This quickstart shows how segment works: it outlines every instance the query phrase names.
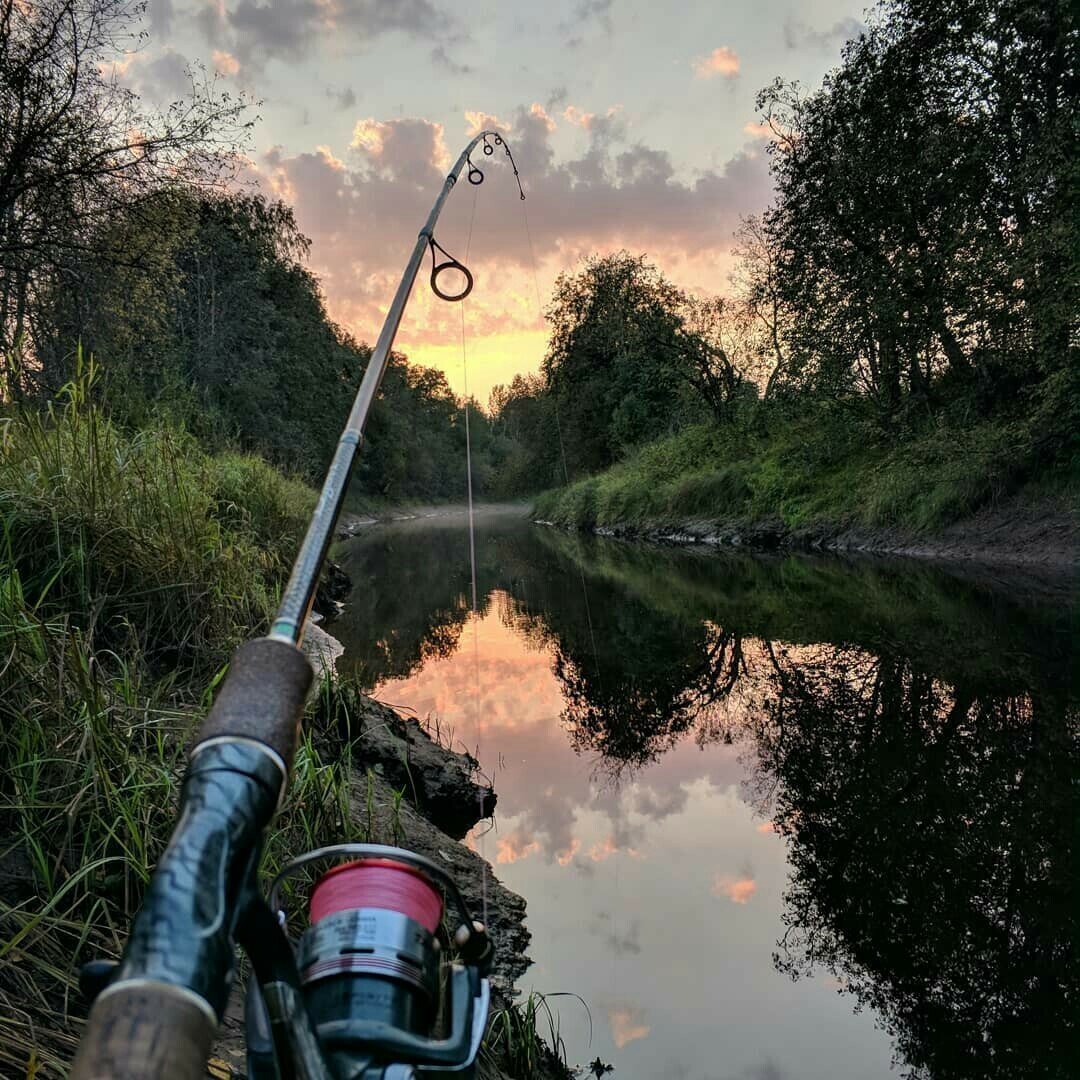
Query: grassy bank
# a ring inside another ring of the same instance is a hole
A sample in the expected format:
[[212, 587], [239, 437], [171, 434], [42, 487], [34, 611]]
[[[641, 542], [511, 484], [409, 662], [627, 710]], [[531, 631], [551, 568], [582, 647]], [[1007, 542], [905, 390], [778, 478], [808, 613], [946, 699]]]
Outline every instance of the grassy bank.
[[[77, 966], [92, 956], [115, 956], [172, 824], [186, 745], [235, 644], [265, 626], [315, 495], [255, 458], [236, 454], [208, 455], [181, 429], [163, 423], [134, 434], [122, 432], [89, 400], [90, 378], [73, 385], [49, 412], [17, 411], [4, 415], [0, 477], [0, 942], [0, 1075], [62, 1076], [77, 1039], [82, 1007], [76, 987]], [[349, 761], [324, 761], [309, 740], [301, 749], [289, 809], [276, 827], [268, 859], [329, 839], [341, 828]], [[312, 708], [332, 712], [349, 707], [328, 689]]]
[[[0, 1076], [65, 1076], [86, 1015], [76, 973], [88, 958], [117, 958], [154, 866], [173, 827], [188, 746], [236, 645], [265, 629], [315, 500], [315, 492], [255, 457], [233, 453], [209, 454], [181, 426], [161, 421], [134, 433], [119, 428], [93, 400], [92, 373], [87, 373], [46, 411], [12, 409], [0, 418], [0, 1026]], [[397, 788], [353, 760], [353, 738], [372, 727], [370, 704], [349, 681], [325, 679], [311, 699], [286, 805], [268, 839], [263, 869], [270, 874], [294, 854], [343, 839], [408, 844], [420, 818], [408, 806], [409, 786]], [[486, 1075], [503, 1078], [521, 1053], [547, 1061], [546, 1075], [562, 1075], [533, 1032], [509, 1028], [520, 1012], [510, 1004], [495, 1015], [485, 1055]], [[229, 1019], [222, 1034], [222, 1056], [233, 1058], [243, 1042]], [[428, 823], [433, 851], [453, 842]], [[223, 1060], [209, 1074], [232, 1075]]]
[[709, 521], [729, 526], [766, 524], [784, 535], [825, 531], [892, 529], [928, 535], [1020, 491], [1075, 499], [1080, 490], [1080, 451], [1065, 411], [1072, 412], [1063, 390], [1058, 398], [1037, 403], [1027, 417], [966, 423], [960, 418], [925, 424], [889, 441], [854, 415], [821, 412], [799, 416], [768, 415], [761, 406], [737, 423], [697, 425], [642, 448], [609, 470], [542, 494], [536, 501], [535, 515], [558, 524], [584, 529], [624, 527], [641, 532]]

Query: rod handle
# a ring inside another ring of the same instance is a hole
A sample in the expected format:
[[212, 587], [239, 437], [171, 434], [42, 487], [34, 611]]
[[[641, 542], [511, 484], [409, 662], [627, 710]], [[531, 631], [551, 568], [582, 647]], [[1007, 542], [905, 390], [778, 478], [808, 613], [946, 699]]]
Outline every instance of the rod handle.
[[176, 988], [162, 983], [146, 983], [129, 986], [119, 985], [99, 997], [92, 1008], [68, 1080], [203, 1080], [216, 1028], [210, 1011]]
[[235, 653], [225, 680], [199, 731], [198, 743], [225, 736], [244, 737], [260, 741], [278, 754], [286, 768], [290, 770], [297, 743], [301, 717], [313, 676], [313, 670], [307, 658], [298, 647], [290, 643], [262, 637], [244, 644]]

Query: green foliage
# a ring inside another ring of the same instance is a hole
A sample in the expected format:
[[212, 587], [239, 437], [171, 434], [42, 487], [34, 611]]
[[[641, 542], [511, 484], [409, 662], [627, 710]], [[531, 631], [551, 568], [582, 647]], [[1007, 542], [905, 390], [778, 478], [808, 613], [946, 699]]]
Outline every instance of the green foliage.
[[[482, 1048], [482, 1065], [494, 1065], [521, 1080], [535, 1076], [542, 1066], [553, 1062], [565, 1073], [567, 1069], [566, 1046], [561, 1036], [559, 1015], [550, 1004], [553, 998], [572, 997], [579, 1003], [589, 1016], [591, 1037], [591, 1015], [584, 1001], [578, 995], [563, 993], [543, 994], [533, 991], [521, 1002], [512, 1002], [504, 1008], [495, 1010], [490, 1017]], [[548, 1038], [545, 1045], [544, 1032]]]
[[[21, 1075], [33, 1059], [51, 1074], [63, 1074], [76, 1042], [77, 965], [94, 956], [115, 955], [173, 823], [185, 749], [234, 644], [263, 626], [315, 494], [297, 481], [282, 477], [261, 461], [234, 454], [207, 456], [184, 430], [165, 423], [127, 436], [92, 401], [93, 372], [87, 369], [44, 414], [21, 408], [4, 417], [0, 465], [0, 657], [0, 859], [6, 883], [0, 917], [0, 1074]], [[271, 868], [289, 852], [337, 839], [346, 815], [351, 768], [347, 752], [326, 761], [310, 738], [298, 751], [289, 805], [276, 824], [267, 860]], [[326, 690], [312, 704], [312, 710], [339, 723], [355, 702], [344, 687]]]
[[4, 417], [0, 467], [0, 509], [4, 530], [4, 552], [18, 576], [21, 592], [36, 596], [35, 609], [44, 618], [61, 615], [69, 628], [102, 641], [122, 641], [132, 636], [152, 659], [161, 653], [172, 667], [202, 673], [219, 665], [229, 647], [267, 622], [273, 602], [314, 503], [315, 493], [297, 480], [282, 476], [261, 460], [236, 454], [208, 455], [184, 429], [163, 422], [132, 435], [121, 430], [93, 400], [95, 368], [80, 363], [77, 377], [43, 413], [22, 405]]
[[962, 396], [985, 416], [1016, 392], [1075, 362], [1080, 246], [1077, 204], [1080, 170], [1070, 150], [1080, 113], [1076, 6], [1065, 1], [983, 0], [979, 2], [892, 0], [879, 8], [866, 32], [845, 46], [842, 61], [815, 94], [778, 80], [757, 101], [778, 136], [772, 147], [776, 201], [766, 216], [761, 240], [772, 255], [754, 265], [752, 292], [772, 298], [783, 312], [787, 390], [868, 402], [885, 431], [895, 433], [912, 410], [934, 411]]
[[543, 367], [546, 389], [555, 394], [560, 412], [563, 444], [576, 470], [594, 471], [615, 461], [620, 450], [665, 433], [677, 394], [677, 291], [645, 259], [625, 253], [587, 260], [579, 273], [559, 275], [548, 314], [551, 336]]
[[934, 530], [956, 521], [1040, 478], [1056, 490], [1076, 488], [1075, 442], [1059, 435], [1051, 452], [1041, 424], [997, 418], [965, 425], [928, 422], [899, 443], [852, 428], [843, 415], [820, 409], [816, 414], [743, 429], [702, 424], [650, 445], [605, 473], [544, 494], [536, 500], [535, 513], [543, 519], [579, 528], [627, 526], [654, 528], [698, 521], [728, 524], [776, 523], [788, 529], [853, 526]]

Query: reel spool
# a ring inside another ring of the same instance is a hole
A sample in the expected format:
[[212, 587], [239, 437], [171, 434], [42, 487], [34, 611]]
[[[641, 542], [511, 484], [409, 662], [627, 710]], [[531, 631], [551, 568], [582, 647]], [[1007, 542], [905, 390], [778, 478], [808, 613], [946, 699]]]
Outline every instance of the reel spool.
[[[343, 1080], [400, 1080], [451, 1071], [469, 1077], [486, 1027], [490, 991], [486, 976], [493, 951], [484, 929], [474, 921], [452, 878], [434, 862], [402, 849], [373, 845], [343, 845], [312, 852], [288, 864], [272, 885], [270, 905], [284, 926], [279, 889], [284, 879], [317, 860], [357, 856], [322, 873], [309, 896], [309, 923], [295, 948], [299, 993], [328, 1076]], [[454, 936], [461, 958], [449, 964], [444, 959], [443, 934], [444, 897], [440, 885], [463, 920]], [[283, 1024], [268, 997], [271, 1024]]]
[[356, 861], [330, 869], [316, 884], [310, 900], [310, 925], [301, 938], [296, 956], [305, 1000], [317, 1031], [323, 1024], [362, 1020], [383, 1021], [398, 1029], [423, 1035], [433, 1023], [438, 1002], [440, 946], [435, 934], [442, 920], [443, 898], [420, 870], [386, 858]]

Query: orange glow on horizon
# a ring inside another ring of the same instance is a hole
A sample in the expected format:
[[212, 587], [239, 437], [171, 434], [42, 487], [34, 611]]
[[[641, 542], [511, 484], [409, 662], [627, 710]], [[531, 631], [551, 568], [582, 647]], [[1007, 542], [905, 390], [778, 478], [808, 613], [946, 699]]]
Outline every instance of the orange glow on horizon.
[[[508, 385], [516, 374], [533, 374], [537, 372], [547, 348], [548, 336], [546, 330], [514, 330], [466, 337], [467, 379], [469, 393], [486, 408], [492, 390], [496, 384]], [[462, 345], [458, 342], [451, 344], [401, 344], [412, 363], [437, 369], [443, 372], [455, 394], [462, 396], [465, 391], [466, 380], [462, 362]]]

